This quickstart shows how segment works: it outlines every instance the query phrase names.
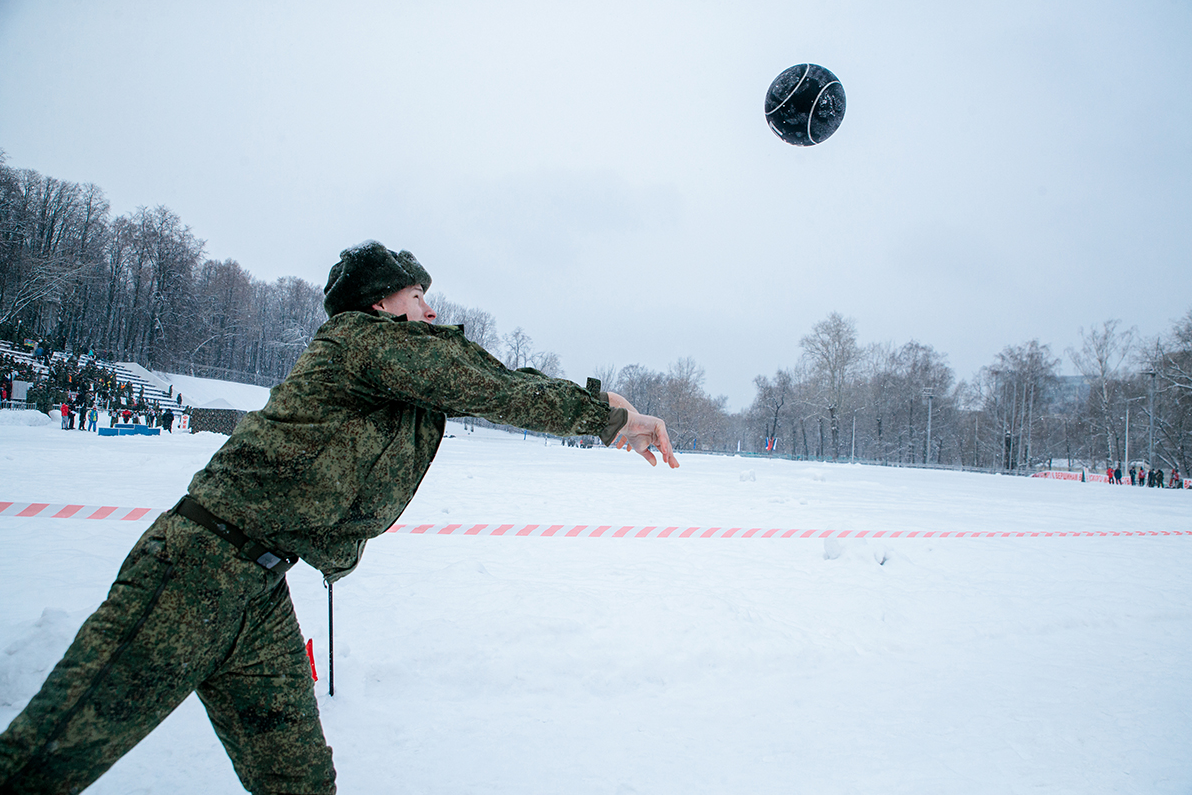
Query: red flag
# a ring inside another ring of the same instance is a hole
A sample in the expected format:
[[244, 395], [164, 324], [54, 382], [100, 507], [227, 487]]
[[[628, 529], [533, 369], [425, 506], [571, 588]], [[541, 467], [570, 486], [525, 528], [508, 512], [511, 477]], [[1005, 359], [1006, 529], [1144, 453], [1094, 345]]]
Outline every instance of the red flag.
[[316, 671], [313, 653], [313, 639], [309, 639], [306, 644], [306, 651], [310, 662], [313, 681], [318, 681], [318, 677]]

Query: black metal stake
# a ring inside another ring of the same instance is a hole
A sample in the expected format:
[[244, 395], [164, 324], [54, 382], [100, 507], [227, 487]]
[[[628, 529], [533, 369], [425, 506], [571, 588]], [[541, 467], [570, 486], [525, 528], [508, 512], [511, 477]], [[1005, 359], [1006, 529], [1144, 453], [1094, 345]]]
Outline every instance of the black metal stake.
[[333, 697], [335, 692], [334, 685], [334, 648], [333, 633], [334, 629], [333, 620], [333, 584], [329, 581], [327, 585], [328, 595], [328, 611], [329, 633], [329, 695]]

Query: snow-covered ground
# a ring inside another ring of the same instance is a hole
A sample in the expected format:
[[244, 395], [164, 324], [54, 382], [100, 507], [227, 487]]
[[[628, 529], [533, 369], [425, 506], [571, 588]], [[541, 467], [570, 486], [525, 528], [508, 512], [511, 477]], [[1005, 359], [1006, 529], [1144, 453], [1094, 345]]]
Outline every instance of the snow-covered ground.
[[[991, 793], [1186, 793], [1192, 790], [1192, 536], [1125, 537], [680, 539], [471, 537], [388, 534], [371, 542], [360, 569], [336, 586], [336, 696], [326, 696], [326, 594], [315, 571], [300, 565], [289, 576], [303, 630], [314, 641], [321, 680], [316, 686], [343, 793]], [[848, 530], [1191, 531], [1192, 493], [961, 473], [687, 455], [678, 471], [654, 469], [623, 451], [569, 448], [451, 424], [438, 459], [403, 519], [409, 522], [718, 525]], [[0, 726], [29, 699], [89, 611], [102, 600], [124, 554], [148, 523], [4, 517], [0, 517]], [[210, 434], [103, 438], [49, 425], [0, 424], [0, 500], [168, 508], [225, 437]], [[192, 698], [88, 792], [113, 793], [239, 792], [239, 785], [196, 699]]]
[[269, 389], [265, 387], [192, 376], [151, 371], [136, 363], [122, 362], [118, 365], [148, 383], [158, 386], [164, 392], [171, 386], [173, 395], [182, 394], [185, 405], [194, 407], [217, 408], [233, 408], [245, 411], [257, 410], [264, 406], [269, 396]]

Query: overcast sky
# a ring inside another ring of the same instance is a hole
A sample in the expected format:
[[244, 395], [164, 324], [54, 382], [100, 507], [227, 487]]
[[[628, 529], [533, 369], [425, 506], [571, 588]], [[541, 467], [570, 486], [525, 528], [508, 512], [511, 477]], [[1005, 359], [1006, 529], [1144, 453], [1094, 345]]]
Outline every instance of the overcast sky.
[[[293, 274], [322, 285], [340, 250], [370, 237], [416, 254], [447, 298], [491, 311], [504, 334], [522, 325], [538, 347], [558, 352], [569, 377], [581, 381], [595, 366], [641, 364], [660, 370], [687, 355], [706, 368], [706, 388], [741, 409], [752, 400], [752, 378], [796, 363], [799, 339], [833, 310], [856, 320], [862, 343], [920, 341], [946, 354], [959, 378], [968, 378], [1005, 346], [1038, 337], [1058, 355], [1078, 343], [1078, 330], [1115, 317], [1153, 336], [1192, 307], [1192, 7], [1189, 0], [1098, 2], [742, 2], [275, 2], [81, 2], [0, 0], [0, 143], [9, 165], [103, 188], [117, 214], [161, 203], [176, 212], [216, 259], [232, 258], [262, 280]], [[847, 91], [847, 116], [834, 137], [814, 148], [794, 148], [775, 137], [763, 120], [764, 93], [778, 72], [808, 61], [835, 71]]]

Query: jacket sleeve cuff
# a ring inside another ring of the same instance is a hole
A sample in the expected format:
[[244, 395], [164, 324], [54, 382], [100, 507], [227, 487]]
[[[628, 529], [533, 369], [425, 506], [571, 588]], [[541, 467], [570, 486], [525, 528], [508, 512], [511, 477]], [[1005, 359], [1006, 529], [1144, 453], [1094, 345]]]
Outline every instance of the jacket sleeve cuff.
[[628, 419], [628, 411], [623, 408], [615, 408], [610, 411], [607, 423], [599, 437], [604, 445], [607, 446], [613, 442], [617, 434], [625, 425]]

